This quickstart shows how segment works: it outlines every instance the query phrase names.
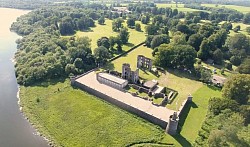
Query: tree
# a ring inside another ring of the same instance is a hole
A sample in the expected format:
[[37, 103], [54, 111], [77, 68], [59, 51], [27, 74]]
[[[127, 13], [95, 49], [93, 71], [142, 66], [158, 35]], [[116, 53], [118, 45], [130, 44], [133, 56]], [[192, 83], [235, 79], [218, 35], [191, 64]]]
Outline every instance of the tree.
[[236, 49], [237, 50], [243, 50], [246, 52], [244, 53], [249, 53], [250, 51], [250, 40], [246, 35], [239, 33], [240, 34], [236, 34], [233, 36], [229, 37], [226, 41], [226, 45], [231, 51]]
[[227, 31], [232, 30], [232, 26], [233, 27], [231, 23], [229, 22], [224, 22], [221, 26], [221, 28], [223, 28]]
[[141, 31], [141, 27], [140, 23], [136, 23], [135, 26], [135, 30], [137, 31]]
[[223, 60], [223, 54], [221, 50], [219, 49], [218, 49], [214, 51], [213, 54], [213, 59], [215, 63], [221, 65]]
[[123, 21], [123, 20], [119, 18], [114, 20], [113, 19], [112, 26], [112, 30], [116, 32], [120, 31], [120, 29], [124, 26], [122, 25]]
[[100, 65], [104, 65], [110, 57], [110, 55], [108, 49], [102, 46], [99, 47], [94, 50], [94, 56], [97, 64]]
[[158, 47], [158, 52], [157, 52], [155, 57], [154, 64], [161, 67], [182, 68], [192, 69], [195, 62], [196, 54], [196, 52], [194, 48], [188, 45], [174, 45], [170, 43], [171, 44], [163, 44]]
[[198, 51], [199, 51], [200, 46], [203, 39], [201, 35], [199, 34], [194, 34], [190, 36], [188, 40], [188, 44], [195, 48], [197, 52]]
[[117, 38], [112, 36], [109, 37], [110, 48], [113, 49], [113, 48], [116, 43]]
[[152, 40], [150, 44], [152, 49], [154, 49], [154, 48], [159, 46], [160, 45], [164, 43], [168, 44], [170, 41], [170, 37], [167, 35], [161, 34], [163, 35], [155, 35]]
[[63, 35], [70, 35], [74, 33], [74, 27], [72, 19], [69, 17], [65, 17], [65, 19], [64, 17], [62, 21], [59, 25], [59, 30], [62, 36]]
[[203, 67], [199, 66], [196, 70], [196, 72], [199, 72], [197, 74], [199, 78], [200, 81], [207, 83], [211, 82], [212, 75], [211, 70], [207, 69]]
[[237, 74], [239, 75], [234, 75], [229, 79], [227, 81], [224, 85], [223, 90], [222, 88], [222, 93], [223, 97], [228, 98], [235, 100], [240, 104], [246, 104], [248, 101], [250, 97], [250, 75], [244, 74]]
[[101, 37], [101, 38], [97, 40], [97, 45], [98, 47], [103, 46], [108, 49], [110, 48], [110, 43], [109, 38], [105, 37]]
[[105, 18], [103, 16], [98, 19], [98, 23], [102, 25], [105, 23]]
[[128, 18], [127, 21], [127, 25], [130, 29], [131, 28], [135, 26], [135, 19], [133, 18]]
[[238, 25], [232, 30], [237, 33], [239, 31], [240, 31], [241, 28], [240, 25]]
[[245, 74], [250, 74], [250, 57], [248, 58], [246, 58], [240, 65], [237, 70], [240, 72], [238, 73]]
[[197, 54], [198, 58], [202, 59], [204, 61], [208, 59], [209, 57], [209, 52], [211, 49], [209, 43], [207, 39], [204, 39], [201, 44], [200, 49]]
[[128, 43], [129, 37], [129, 33], [127, 28], [122, 28], [120, 31], [119, 35], [118, 35], [120, 40], [121, 40], [123, 44], [124, 44]]
[[244, 16], [242, 21], [244, 22], [242, 23], [249, 24], [250, 24], [250, 13], [246, 13]]
[[187, 25], [183, 24], [178, 24], [176, 27], [177, 31], [179, 31], [185, 34], [189, 34], [190, 33], [189, 28]]
[[148, 27], [147, 25], [145, 29], [148, 35], [156, 35], [159, 28], [157, 26], [153, 25], [148, 25]]
[[249, 35], [250, 33], [250, 27], [246, 27], [246, 31]]
[[234, 65], [237, 66], [241, 64], [241, 60], [239, 56], [233, 56], [230, 58], [230, 62]]

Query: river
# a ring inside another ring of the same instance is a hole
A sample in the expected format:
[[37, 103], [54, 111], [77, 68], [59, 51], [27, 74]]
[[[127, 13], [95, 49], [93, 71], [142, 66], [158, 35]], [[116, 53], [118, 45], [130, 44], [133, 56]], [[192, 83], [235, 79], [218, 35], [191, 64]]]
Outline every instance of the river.
[[44, 147], [48, 146], [46, 141], [42, 137], [35, 135], [35, 130], [31, 126], [24, 118], [22, 114], [20, 113], [18, 104], [17, 103], [17, 95], [18, 87], [16, 79], [14, 70], [14, 66], [11, 60], [16, 52], [16, 42], [15, 44], [16, 39], [20, 37], [16, 34], [10, 31], [9, 29], [11, 25], [16, 19], [18, 17], [24, 14], [28, 13], [28, 11], [14, 9], [0, 8], [0, 21], [1, 19], [0, 28], [0, 147]]

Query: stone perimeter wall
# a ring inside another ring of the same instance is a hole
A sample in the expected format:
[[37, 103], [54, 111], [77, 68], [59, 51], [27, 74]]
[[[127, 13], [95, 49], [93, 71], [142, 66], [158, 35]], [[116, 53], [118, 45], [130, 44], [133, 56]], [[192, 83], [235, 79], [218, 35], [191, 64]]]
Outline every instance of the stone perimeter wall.
[[124, 103], [115, 99], [100, 92], [96, 90], [78, 82], [73, 79], [71, 79], [71, 83], [72, 85], [77, 87], [85, 91], [102, 99], [123, 109], [134, 114], [151, 122], [152, 123], [157, 125], [164, 129], [166, 128], [167, 124], [165, 121], [155, 117], [154, 116], [149, 114], [134, 107], [130, 105]]

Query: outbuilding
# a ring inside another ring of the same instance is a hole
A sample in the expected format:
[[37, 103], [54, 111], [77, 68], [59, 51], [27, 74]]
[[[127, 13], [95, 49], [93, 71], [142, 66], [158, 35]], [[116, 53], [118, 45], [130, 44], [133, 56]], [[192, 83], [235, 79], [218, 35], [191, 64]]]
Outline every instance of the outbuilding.
[[127, 86], [128, 82], [128, 81], [119, 77], [117, 77], [113, 75], [106, 73], [100, 72], [102, 73], [97, 73], [96, 76], [97, 76], [97, 80], [101, 83], [105, 84], [111, 87], [121, 90], [125, 87]]

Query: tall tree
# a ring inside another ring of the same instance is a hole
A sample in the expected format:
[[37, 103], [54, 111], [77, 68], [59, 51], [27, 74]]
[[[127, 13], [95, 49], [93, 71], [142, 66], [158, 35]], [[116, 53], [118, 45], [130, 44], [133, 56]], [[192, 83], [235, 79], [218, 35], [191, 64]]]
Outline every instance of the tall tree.
[[234, 75], [229, 79], [228, 80], [225, 84], [222, 90], [222, 93], [225, 98], [230, 98], [235, 100], [239, 103], [242, 104], [246, 104], [248, 101], [250, 97], [250, 75], [244, 74], [237, 74], [239, 75]]
[[129, 37], [129, 33], [127, 28], [122, 28], [120, 31], [119, 35], [118, 35], [123, 44], [124, 44], [128, 43]]

